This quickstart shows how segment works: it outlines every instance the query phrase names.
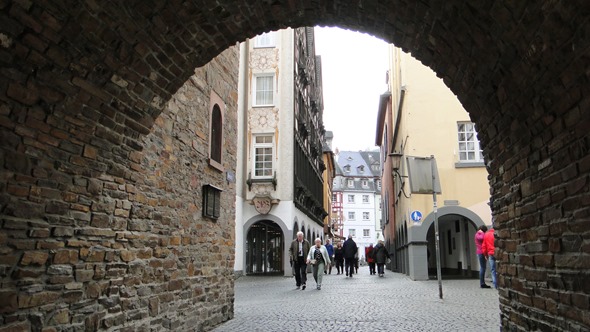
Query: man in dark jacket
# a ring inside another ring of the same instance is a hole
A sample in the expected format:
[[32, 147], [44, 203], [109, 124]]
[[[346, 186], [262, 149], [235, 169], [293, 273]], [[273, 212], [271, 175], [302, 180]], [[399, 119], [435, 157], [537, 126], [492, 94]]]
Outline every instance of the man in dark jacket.
[[304, 291], [306, 287], [307, 271], [306, 257], [310, 250], [310, 245], [308, 241], [304, 239], [304, 235], [303, 232], [298, 232], [295, 240], [290, 244], [289, 251], [290, 259], [294, 270], [297, 289], [300, 289], [300, 286]]
[[355, 256], [357, 252], [358, 248], [351, 235], [348, 235], [348, 239], [344, 242], [343, 247], [344, 256], [345, 262], [345, 266], [346, 276], [352, 277], [354, 269], [355, 263]]
[[383, 244], [383, 240], [379, 240], [379, 243], [374, 247], [373, 252], [374, 257], [377, 264], [377, 270], [379, 277], [383, 277], [384, 273], [384, 266], [386, 262], [390, 257], [390, 256], [387, 250]]

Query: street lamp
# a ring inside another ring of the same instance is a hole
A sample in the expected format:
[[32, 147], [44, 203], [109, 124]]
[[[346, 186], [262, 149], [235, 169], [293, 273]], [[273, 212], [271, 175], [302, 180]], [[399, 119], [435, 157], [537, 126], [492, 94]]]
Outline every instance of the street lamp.
[[396, 152], [392, 152], [394, 153], [389, 153], [388, 155], [391, 159], [392, 169], [397, 172], [400, 168], [401, 166], [401, 162], [403, 155], [402, 153]]

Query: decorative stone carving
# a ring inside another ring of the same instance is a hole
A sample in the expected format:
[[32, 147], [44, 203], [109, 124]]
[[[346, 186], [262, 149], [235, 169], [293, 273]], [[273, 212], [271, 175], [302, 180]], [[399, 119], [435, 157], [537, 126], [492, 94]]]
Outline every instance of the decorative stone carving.
[[262, 49], [256, 49], [251, 52], [250, 63], [250, 68], [255, 69], [263, 70], [271, 68], [277, 68], [278, 64], [279, 57], [277, 48], [266, 48]]
[[251, 108], [248, 113], [248, 121], [250, 129], [254, 131], [273, 131], [277, 128], [279, 119], [279, 115], [278, 108]]
[[257, 196], [253, 198], [252, 202], [257, 212], [261, 214], [268, 214], [270, 211], [272, 207], [272, 198], [268, 196]]

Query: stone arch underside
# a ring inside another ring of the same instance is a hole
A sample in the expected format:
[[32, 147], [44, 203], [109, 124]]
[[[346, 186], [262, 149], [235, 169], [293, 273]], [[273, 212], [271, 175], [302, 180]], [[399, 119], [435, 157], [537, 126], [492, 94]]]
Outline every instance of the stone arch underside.
[[[544, 327], [570, 329], [590, 326], [588, 281], [590, 270], [588, 174], [590, 169], [589, 63], [590, 5], [583, 1], [506, 2], [420, 1], [329, 1], [313, 2], [217, 1], [214, 6], [204, 0], [188, 2], [144, 1], [70, 3], [66, 1], [7, 2], [0, 5], [0, 60], [2, 67], [0, 122], [1, 145], [0, 210], [3, 229], [40, 237], [34, 221], [49, 213], [72, 210], [72, 205], [48, 204], [46, 199], [60, 199], [59, 179], [45, 180], [45, 171], [69, 175], [80, 173], [92, 185], [95, 180], [113, 176], [131, 182], [144, 181], [135, 171], [136, 156], [145, 146], [143, 138], [150, 133], [168, 100], [194, 72], [194, 68], [204, 65], [228, 47], [264, 31], [288, 27], [328, 25], [366, 32], [395, 44], [433, 69], [456, 95], [477, 125], [490, 177], [492, 210], [497, 231], [502, 326], [535, 330]], [[40, 247], [23, 247], [3, 236], [0, 243], [23, 255], [14, 259], [9, 253], [3, 262], [10, 267], [24, 257], [33, 264], [45, 261], [47, 246], [34, 255], [27, 252]], [[14, 313], [34, 307], [43, 299], [32, 296], [21, 302], [10, 290], [6, 296]], [[24, 186], [42, 194], [43, 199], [18, 210], [16, 203], [28, 198]], [[104, 155], [100, 163], [82, 164], [80, 156]], [[80, 143], [99, 141], [104, 143], [93, 149], [79, 149]], [[4, 272], [2, 284], [13, 288], [15, 278]], [[60, 121], [68, 121], [68, 131], [59, 131]], [[44, 153], [32, 153], [23, 146], [35, 146]], [[46, 135], [53, 133], [58, 139], [51, 142]], [[42, 297], [51, 301], [53, 293], [44, 293]], [[58, 236], [52, 227], [49, 240]], [[104, 193], [96, 190], [97, 203]], [[93, 320], [87, 325], [98, 326]]]

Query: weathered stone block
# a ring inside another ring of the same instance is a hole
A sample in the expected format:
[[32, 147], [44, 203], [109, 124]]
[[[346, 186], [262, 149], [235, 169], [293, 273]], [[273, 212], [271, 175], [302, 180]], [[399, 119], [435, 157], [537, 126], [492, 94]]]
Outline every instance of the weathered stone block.
[[47, 273], [51, 275], [72, 275], [73, 271], [73, 267], [70, 265], [50, 265], [47, 270]]
[[19, 321], [20, 322], [10, 323], [4, 326], [0, 327], [0, 332], [27, 332], [31, 331], [31, 326], [30, 322], [26, 321], [25, 322]]
[[96, 228], [86, 227], [88, 228], [81, 228], [76, 230], [76, 233], [80, 235], [86, 236], [101, 237], [115, 237], [116, 233], [110, 229]]
[[127, 262], [133, 261], [135, 258], [135, 253], [131, 251], [127, 250], [124, 250], [120, 251], [120, 257], [122, 261]]
[[94, 275], [94, 271], [92, 270], [82, 270], [76, 269], [75, 274], [75, 278], [77, 282], [85, 282], [90, 281], [93, 279]]
[[36, 245], [37, 249], [47, 249], [51, 250], [60, 249], [64, 247], [65, 243], [61, 241], [43, 240], [45, 241], [38, 241]]
[[50, 233], [50, 230], [48, 229], [33, 229], [29, 231], [29, 237], [36, 238], [45, 238], [49, 237]]
[[44, 291], [46, 292], [41, 292], [32, 294], [28, 294], [22, 293], [18, 295], [18, 302], [19, 308], [27, 308], [36, 307], [41, 305], [48, 304], [60, 298], [61, 294], [58, 292], [50, 292]]
[[19, 307], [18, 304], [17, 298], [17, 294], [15, 291], [11, 291], [5, 290], [7, 291], [0, 291], [0, 313], [4, 314], [9, 313], [11, 313], [17, 311]]
[[36, 265], [44, 265], [47, 260], [49, 256], [47, 252], [41, 251], [26, 251], [23, 255], [21, 259], [20, 264], [21, 266]]
[[54, 325], [64, 324], [68, 324], [70, 319], [69, 311], [67, 310], [59, 310], [54, 313], [49, 319], [49, 324]]
[[105, 257], [105, 251], [101, 250], [92, 250], [84, 248], [80, 249], [80, 258], [85, 261], [88, 262], [100, 262], [104, 261]]

